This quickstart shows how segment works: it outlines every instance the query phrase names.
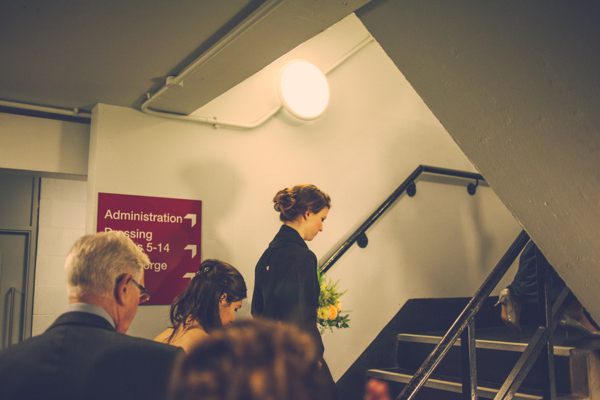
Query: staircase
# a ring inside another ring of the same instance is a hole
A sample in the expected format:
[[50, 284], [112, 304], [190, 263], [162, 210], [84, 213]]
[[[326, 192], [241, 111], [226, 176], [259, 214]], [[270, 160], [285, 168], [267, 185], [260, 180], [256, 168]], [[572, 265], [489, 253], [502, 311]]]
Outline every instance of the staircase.
[[[554, 342], [556, 385], [557, 399], [600, 399], [600, 340], [585, 339], [581, 333], [557, 327], [554, 336]], [[493, 398], [514, 366], [536, 329], [535, 325], [524, 326], [521, 333], [515, 334], [503, 326], [484, 323], [482, 328], [476, 328], [476, 351], [478, 384], [477, 393], [480, 398]], [[397, 333], [396, 367], [383, 369], [373, 368], [366, 371], [367, 376], [388, 382], [392, 398], [396, 398], [402, 389], [442, 337], [444, 331], [424, 333]], [[460, 338], [437, 367], [425, 385], [419, 392], [415, 399], [441, 399], [448, 400], [469, 398], [462, 395], [461, 365]], [[541, 384], [542, 378], [535, 364], [520, 387], [514, 399], [542, 399]], [[499, 320], [498, 310], [489, 307], [482, 309], [484, 321]], [[435, 319], [436, 312], [427, 313]]]

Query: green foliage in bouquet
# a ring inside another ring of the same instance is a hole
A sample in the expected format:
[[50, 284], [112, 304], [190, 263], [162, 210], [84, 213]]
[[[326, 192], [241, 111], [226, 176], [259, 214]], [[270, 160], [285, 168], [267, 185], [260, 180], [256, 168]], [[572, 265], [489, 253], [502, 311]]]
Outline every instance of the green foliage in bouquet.
[[340, 298], [346, 291], [341, 292], [338, 288], [339, 281], [332, 283], [330, 278], [327, 282], [322, 273], [318, 270], [318, 281], [320, 286], [319, 305], [317, 312], [317, 324], [322, 335], [327, 327], [332, 332], [334, 327], [340, 329], [349, 327], [349, 318], [348, 311], [341, 310], [341, 303]]

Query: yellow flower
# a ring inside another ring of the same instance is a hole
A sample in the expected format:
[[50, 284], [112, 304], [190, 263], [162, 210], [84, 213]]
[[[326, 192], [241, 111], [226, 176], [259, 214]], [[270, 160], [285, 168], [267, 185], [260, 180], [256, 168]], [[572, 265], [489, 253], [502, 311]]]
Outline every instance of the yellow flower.
[[325, 293], [327, 289], [327, 285], [326, 283], [322, 283], [320, 287], [320, 291], [324, 293], [324, 291]]
[[330, 320], [334, 320], [337, 316], [338, 314], [338, 310], [336, 306], [332, 305], [331, 304], [328, 308], [328, 312], [329, 314], [328, 316]]
[[340, 299], [336, 299], [334, 304], [338, 311], [342, 310], [341, 309], [341, 303]]
[[321, 319], [327, 320], [328, 318], [329, 312], [328, 308], [324, 307], [320, 307], [317, 311], [317, 316], [320, 320]]

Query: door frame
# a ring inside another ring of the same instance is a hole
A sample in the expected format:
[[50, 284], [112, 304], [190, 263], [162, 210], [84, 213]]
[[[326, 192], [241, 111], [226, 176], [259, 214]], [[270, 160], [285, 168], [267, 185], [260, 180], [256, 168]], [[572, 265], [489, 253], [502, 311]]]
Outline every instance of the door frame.
[[25, 268], [24, 300], [23, 321], [23, 327], [19, 341], [22, 341], [30, 337], [31, 337], [33, 321], [33, 309], [35, 286], [35, 261], [37, 242], [37, 232], [31, 229], [8, 229], [0, 228], [0, 233], [25, 235], [26, 247], [27, 248], [24, 268]]
[[[19, 342], [31, 337], [33, 322], [33, 312], [35, 285], [35, 277], [39, 216], [41, 176], [34, 174], [23, 174], [32, 178], [32, 189], [31, 208], [29, 226], [8, 226], [6, 225], [0, 226], [0, 232], [18, 234], [25, 234], [26, 246], [27, 246], [25, 266], [25, 276], [23, 322], [23, 327]], [[4, 173], [1, 169], [0, 173]], [[11, 175], [9, 172], [5, 174]]]

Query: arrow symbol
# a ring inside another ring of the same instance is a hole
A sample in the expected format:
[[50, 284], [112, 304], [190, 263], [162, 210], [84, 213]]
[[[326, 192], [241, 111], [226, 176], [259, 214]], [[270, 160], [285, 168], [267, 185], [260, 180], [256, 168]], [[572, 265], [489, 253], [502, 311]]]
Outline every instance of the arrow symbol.
[[192, 252], [192, 257], [190, 258], [195, 258], [195, 257], [197, 253], [197, 245], [190, 245], [192, 244], [185, 246], [184, 250], [191, 250]]
[[194, 278], [196, 274], [195, 273], [191, 273], [191, 272], [189, 273], [185, 273], [187, 274], [183, 275], [183, 278], [187, 278], [192, 279]]
[[195, 214], [190, 214], [192, 213], [185, 215], [184, 219], [190, 219], [191, 221], [191, 227], [194, 227], [196, 223], [197, 219], [197, 215]]

